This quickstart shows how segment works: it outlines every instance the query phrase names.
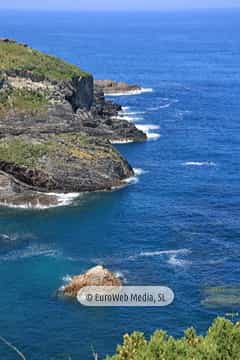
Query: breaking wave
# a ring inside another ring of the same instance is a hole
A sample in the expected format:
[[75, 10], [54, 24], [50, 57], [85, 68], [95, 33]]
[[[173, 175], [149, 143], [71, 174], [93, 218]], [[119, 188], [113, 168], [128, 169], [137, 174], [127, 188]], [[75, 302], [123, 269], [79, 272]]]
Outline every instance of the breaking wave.
[[[36, 209], [40, 210], [58, 207], [70, 205], [74, 200], [80, 196], [80, 193], [65, 193], [67, 194], [61, 193], [37, 193], [36, 191], [36, 199], [33, 201], [29, 200], [25, 201], [23, 199], [22, 203], [16, 203], [5, 200], [0, 202], [0, 206], [8, 207], [10, 208], [31, 209]], [[41, 196], [44, 196], [45, 200], [41, 202]], [[37, 196], [39, 196], [40, 197], [38, 200]], [[46, 198], [47, 200], [47, 205], [46, 202]]]
[[134, 256], [129, 257], [129, 260], [135, 260], [139, 258], [146, 257], [162, 257], [166, 259], [166, 261], [169, 265], [176, 266], [184, 267], [185, 266], [191, 264], [191, 261], [184, 259], [184, 255], [185, 256], [192, 252], [188, 249], [179, 249], [177, 250], [166, 250], [147, 252], [149, 251], [144, 252], [140, 252], [140, 253]]
[[133, 140], [123, 139], [120, 139], [116, 140], [110, 140], [110, 143], [114, 145], [115, 144], [125, 144], [132, 143], [135, 141]]
[[136, 124], [135, 126], [140, 130], [146, 133], [148, 140], [156, 140], [161, 136], [159, 133], [155, 133], [151, 131], [153, 130], [156, 130], [160, 128], [160, 126], [156, 125], [144, 124], [146, 125], [140, 125]]
[[133, 168], [134, 174], [134, 176], [128, 178], [123, 181], [124, 183], [129, 184], [136, 184], [139, 180], [139, 176], [140, 176], [145, 173], [147, 172], [140, 168]]
[[204, 162], [185, 162], [181, 165], [186, 166], [216, 166], [216, 163], [215, 163], [211, 161], [208, 161]]
[[113, 118], [120, 120], [125, 120], [129, 122], [139, 121], [143, 120], [142, 117], [131, 116], [135, 114], [128, 114], [130, 115], [124, 114], [123, 113], [121, 114], [116, 117]]

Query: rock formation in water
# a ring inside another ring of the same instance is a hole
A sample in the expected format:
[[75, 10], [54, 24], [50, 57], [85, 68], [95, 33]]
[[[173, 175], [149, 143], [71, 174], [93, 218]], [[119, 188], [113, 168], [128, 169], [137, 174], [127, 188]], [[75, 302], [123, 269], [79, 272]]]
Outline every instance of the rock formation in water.
[[93, 268], [92, 268], [85, 273], [81, 275], [77, 276], [74, 276], [67, 285], [62, 288], [61, 287], [60, 294], [61, 292], [64, 296], [73, 297], [77, 297], [78, 292], [84, 287], [87, 286], [121, 286], [122, 284], [121, 280], [113, 273], [111, 272], [107, 269], [101, 266], [97, 266]]
[[104, 92], [104, 94], [108, 95], [109, 94], [119, 94], [133, 92], [138, 92], [142, 90], [142, 88], [137, 85], [130, 85], [126, 83], [122, 82], [118, 82], [110, 80], [95, 80], [95, 87], [96, 87]]
[[133, 170], [124, 158], [112, 147], [111, 142], [124, 141], [142, 141], [146, 140], [146, 135], [132, 124], [117, 116], [122, 107], [105, 99], [103, 89], [94, 85], [93, 76], [80, 69], [59, 59], [34, 50], [24, 44], [20, 44], [4, 38], [0, 42], [0, 170], [5, 179], [5, 186], [1, 193], [9, 194], [36, 190], [42, 192], [56, 191], [63, 192], [76, 192], [104, 190], [121, 185], [122, 180], [133, 175]]

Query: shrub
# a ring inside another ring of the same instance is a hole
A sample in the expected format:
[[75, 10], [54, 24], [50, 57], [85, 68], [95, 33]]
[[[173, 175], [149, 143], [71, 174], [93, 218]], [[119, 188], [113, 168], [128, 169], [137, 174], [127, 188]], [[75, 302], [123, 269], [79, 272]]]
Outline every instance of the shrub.
[[118, 346], [116, 354], [111, 357], [107, 357], [106, 360], [240, 360], [240, 323], [235, 324], [224, 318], [217, 318], [207, 332], [206, 336], [198, 336], [193, 328], [187, 329], [184, 336], [182, 338], [176, 339], [168, 335], [163, 331], [156, 331], [150, 339], [149, 341], [145, 339], [144, 334], [136, 332], [130, 335], [126, 334], [123, 340], [123, 344]]

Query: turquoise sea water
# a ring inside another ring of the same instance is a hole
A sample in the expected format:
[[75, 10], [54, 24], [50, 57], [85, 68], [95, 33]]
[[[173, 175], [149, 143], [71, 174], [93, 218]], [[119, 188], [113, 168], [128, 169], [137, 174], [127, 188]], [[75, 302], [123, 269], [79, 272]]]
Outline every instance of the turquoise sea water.
[[[54, 54], [79, 65], [101, 79], [109, 78], [138, 84], [154, 90], [141, 95], [115, 98], [125, 107], [125, 114], [153, 133], [162, 135], [142, 144], [118, 145], [119, 149], [139, 172], [138, 181], [119, 191], [82, 196], [70, 206], [45, 210], [28, 210], [0, 208], [0, 333], [23, 350], [29, 360], [66, 359], [68, 353], [74, 360], [91, 359], [91, 345], [102, 356], [112, 353], [124, 333], [137, 329], [149, 334], [157, 328], [162, 328], [179, 337], [186, 327], [194, 325], [201, 334], [206, 330], [214, 317], [236, 310], [228, 307], [205, 308], [202, 303], [204, 286], [239, 284], [240, 268], [239, 264], [240, 238], [239, 146], [240, 138], [240, 36], [239, 11], [221, 11], [182, 13], [126, 14], [0, 12], [0, 36], [15, 38], [41, 50]], [[157, 284], [170, 286], [176, 294], [175, 302], [167, 308], [85, 308], [74, 302], [60, 300], [55, 297], [55, 290], [63, 284], [66, 276], [80, 273], [97, 264], [103, 264], [112, 270], [121, 273], [129, 284]], [[15, 355], [0, 343], [0, 358], [6, 360], [15, 359]], [[149, 125], [156, 125], [150, 130]]]

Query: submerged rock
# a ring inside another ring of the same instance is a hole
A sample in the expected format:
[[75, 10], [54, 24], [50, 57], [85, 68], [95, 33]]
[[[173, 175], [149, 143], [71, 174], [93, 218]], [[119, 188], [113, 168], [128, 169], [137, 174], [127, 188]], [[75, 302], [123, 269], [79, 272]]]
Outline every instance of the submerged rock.
[[65, 296], [72, 297], [77, 297], [78, 292], [84, 287], [87, 286], [121, 286], [122, 284], [121, 280], [113, 273], [111, 272], [107, 269], [102, 266], [97, 266], [92, 268], [85, 273], [81, 275], [72, 277], [69, 283], [61, 289], [61, 293]]
[[204, 299], [202, 300], [202, 304], [207, 307], [215, 308], [224, 307], [239, 307], [240, 305], [240, 287], [238, 286], [214, 286], [212, 287], [208, 287], [204, 289]]

